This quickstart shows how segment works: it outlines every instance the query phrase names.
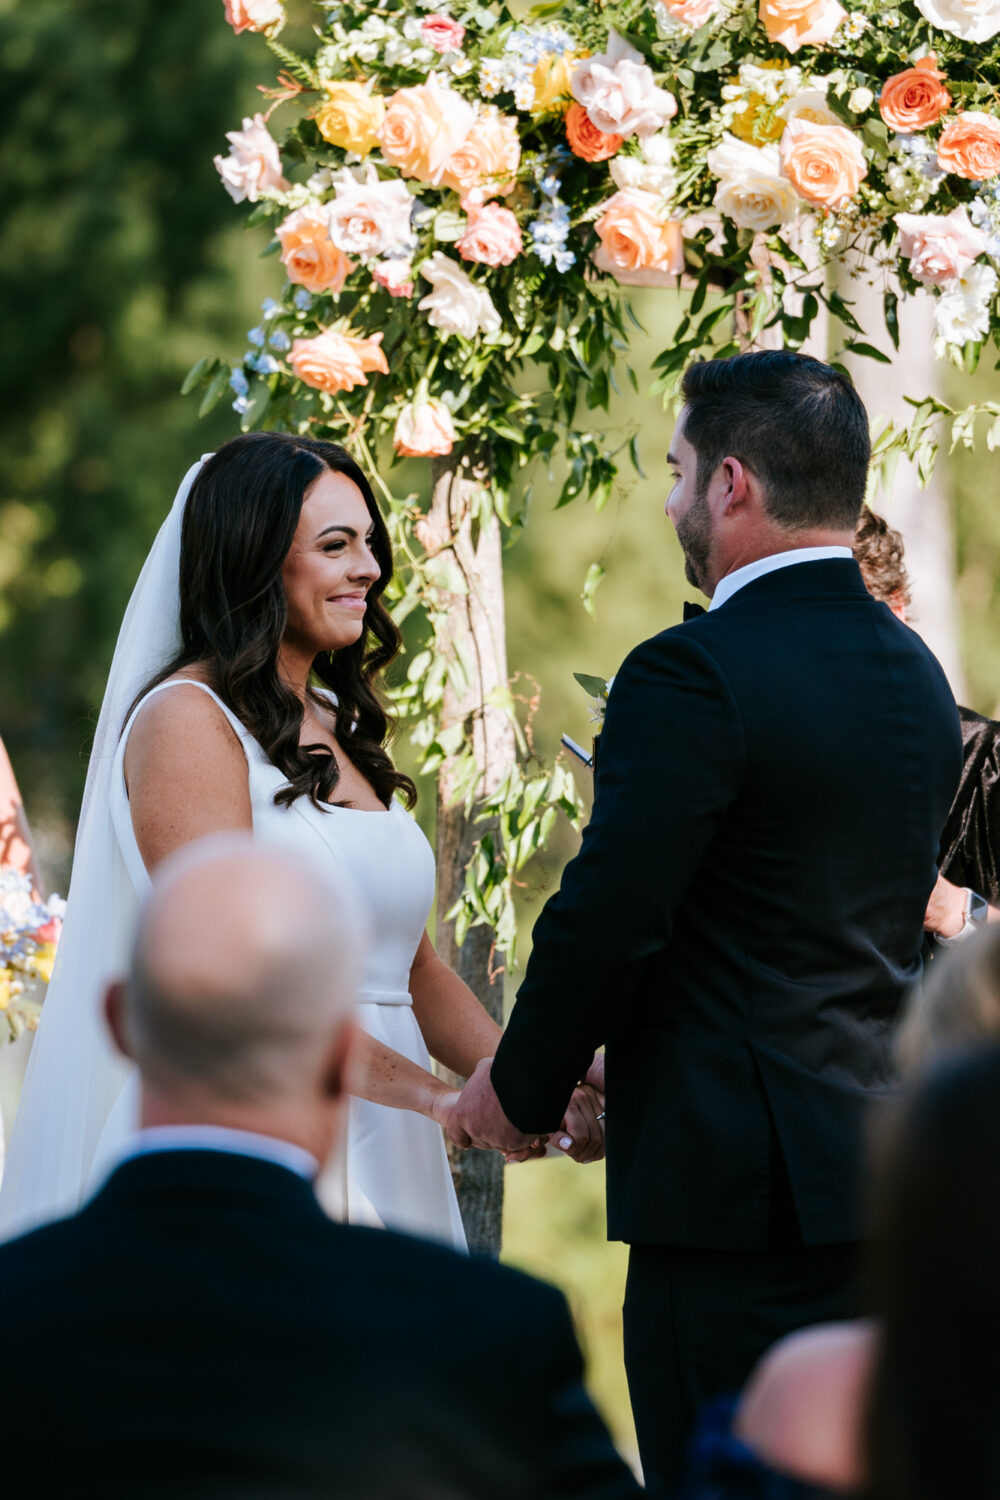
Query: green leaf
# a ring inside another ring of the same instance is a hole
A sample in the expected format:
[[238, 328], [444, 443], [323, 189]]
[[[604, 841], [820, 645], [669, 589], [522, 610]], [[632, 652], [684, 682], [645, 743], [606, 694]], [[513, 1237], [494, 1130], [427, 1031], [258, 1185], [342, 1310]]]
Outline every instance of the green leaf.
[[868, 357], [885, 364], [891, 364], [891, 358], [883, 351], [869, 344], [852, 339], [845, 344], [844, 349], [854, 354]]
[[594, 596], [605, 574], [605, 568], [600, 563], [592, 563], [588, 569], [582, 591], [581, 596], [584, 607], [590, 615], [594, 616]]
[[645, 479], [646, 477], [640, 461], [638, 443], [638, 435], [634, 433], [629, 442], [629, 449], [631, 461], [634, 468], [640, 477]]
[[241, 427], [243, 431], [248, 431], [260, 421], [266, 410], [271, 398], [271, 392], [269, 384], [264, 380], [257, 378], [251, 382], [248, 397], [247, 406], [241, 418]]
[[896, 293], [890, 290], [885, 293], [883, 301], [884, 305], [884, 318], [887, 331], [895, 349], [899, 350], [900, 335], [898, 315], [898, 297]]
[[222, 397], [229, 385], [230, 371], [224, 364], [213, 376], [199, 406], [199, 417], [204, 417], [214, 408]]
[[184, 380], [179, 393], [186, 396], [212, 372], [219, 363], [217, 356], [209, 356], [201, 359], [190, 369]]
[[590, 698], [602, 698], [606, 696], [607, 687], [605, 678], [582, 673], [573, 673], [574, 680], [582, 687]]

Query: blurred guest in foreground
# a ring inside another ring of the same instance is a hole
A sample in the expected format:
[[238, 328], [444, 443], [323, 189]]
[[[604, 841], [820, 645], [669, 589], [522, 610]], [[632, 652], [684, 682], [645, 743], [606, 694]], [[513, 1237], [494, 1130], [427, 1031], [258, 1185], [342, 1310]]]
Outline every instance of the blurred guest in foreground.
[[[926, 929], [940, 944], [962, 939], [986, 922], [1000, 921], [1000, 723], [959, 705], [963, 744], [963, 767], [961, 781], [942, 834], [938, 878], [927, 909]], [[912, 600], [901, 534], [867, 506], [862, 511], [855, 533], [854, 553], [869, 592], [906, 624]]]
[[721, 1405], [705, 1419], [688, 1494], [698, 1500], [798, 1500], [838, 1493], [864, 1494], [867, 1500], [993, 1500], [1000, 1491], [1000, 1451], [994, 1439], [1000, 1403], [1000, 1295], [995, 1267], [1000, 1256], [1000, 941], [1000, 929], [992, 928], [935, 965], [924, 987], [916, 992], [900, 1034], [901, 1059], [918, 1081], [878, 1151], [872, 1201], [875, 1206], [875, 1322], [843, 1323], [805, 1330], [782, 1341], [763, 1359], [734, 1415]]
[[626, 1497], [640, 1493], [583, 1390], [581, 1358], [562, 1296], [520, 1274], [400, 1234], [331, 1222], [319, 1207], [311, 1184], [342, 1128], [354, 1031], [354, 999], [365, 951], [354, 896], [335, 874], [255, 843], [249, 834], [222, 836], [188, 846], [163, 863], [140, 924], [130, 980], [109, 989], [105, 1009], [116, 1042], [138, 1065], [142, 1085], [141, 1130], [101, 1191], [79, 1214], [0, 1247], [0, 1347], [25, 1396], [2, 1462], [5, 1493], [116, 1497], [379, 1497]]

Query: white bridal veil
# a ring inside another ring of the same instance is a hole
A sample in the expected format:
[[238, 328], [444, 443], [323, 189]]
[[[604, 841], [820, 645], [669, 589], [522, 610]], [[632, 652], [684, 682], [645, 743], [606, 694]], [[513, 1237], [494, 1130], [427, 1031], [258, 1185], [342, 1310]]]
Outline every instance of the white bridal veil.
[[76, 1210], [86, 1189], [101, 1133], [129, 1070], [114, 1051], [103, 1022], [101, 1003], [105, 985], [125, 972], [139, 902], [123, 860], [112, 822], [109, 792], [119, 737], [129, 708], [146, 681], [165, 665], [179, 646], [179, 569], [181, 526], [185, 501], [207, 454], [188, 471], [144, 565], [123, 619], [95, 735], [81, 810], [63, 930], [6, 1157], [0, 1196], [0, 1239], [6, 1239]]

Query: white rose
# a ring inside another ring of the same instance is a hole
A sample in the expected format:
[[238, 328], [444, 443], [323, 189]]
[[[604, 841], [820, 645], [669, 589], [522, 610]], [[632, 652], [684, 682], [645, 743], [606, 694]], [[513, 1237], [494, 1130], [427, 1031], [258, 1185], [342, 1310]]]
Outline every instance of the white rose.
[[916, 0], [917, 7], [932, 27], [972, 42], [987, 41], [1000, 31], [1000, 0]]
[[788, 223], [796, 216], [800, 206], [800, 200], [788, 180], [781, 173], [780, 153], [776, 145], [756, 147], [728, 134], [723, 137], [723, 144], [707, 153], [708, 169], [720, 180], [713, 203], [719, 210], [739, 226], [759, 232]]
[[637, 156], [618, 154], [608, 162], [611, 178], [620, 189], [634, 189], [653, 193], [664, 199], [672, 197], [676, 187], [676, 174], [674, 170], [674, 147], [667, 132], [662, 131], [646, 138], [642, 143], [641, 152]]
[[989, 306], [978, 298], [958, 291], [942, 295], [936, 300], [934, 321], [935, 351], [939, 356], [943, 351], [943, 346], [961, 347], [968, 343], [983, 338], [988, 334], [990, 325]]
[[585, 109], [594, 127], [606, 134], [647, 136], [661, 129], [676, 112], [677, 105], [673, 95], [657, 87], [651, 70], [642, 60], [641, 55], [613, 30], [609, 33], [608, 51], [582, 60], [572, 73], [571, 88], [573, 96]]
[[231, 198], [237, 203], [244, 201], [256, 202], [262, 191], [286, 192], [290, 185], [282, 176], [280, 156], [277, 145], [271, 136], [261, 114], [243, 118], [241, 131], [227, 132], [226, 137], [231, 147], [229, 157], [215, 156], [214, 163]]
[[382, 255], [389, 251], [409, 248], [414, 242], [410, 227], [413, 199], [401, 179], [380, 181], [375, 166], [369, 166], [364, 177], [345, 171], [336, 182], [334, 203], [330, 207], [330, 236], [334, 244], [346, 253], [368, 258]]
[[812, 88], [800, 92], [788, 99], [778, 112], [779, 116], [789, 122], [798, 119], [804, 119], [810, 123], [826, 125], [840, 125], [844, 122], [837, 116], [827, 103], [825, 90]]
[[478, 333], [498, 332], [502, 326], [500, 317], [487, 292], [479, 286], [452, 260], [441, 252], [435, 252], [420, 269], [420, 275], [432, 285], [433, 291], [418, 302], [419, 309], [427, 312], [429, 323], [446, 334], [458, 334], [470, 340]]
[[874, 102], [874, 94], [872, 90], [866, 87], [858, 87], [853, 90], [848, 99], [848, 106], [851, 111], [857, 114], [866, 112]]

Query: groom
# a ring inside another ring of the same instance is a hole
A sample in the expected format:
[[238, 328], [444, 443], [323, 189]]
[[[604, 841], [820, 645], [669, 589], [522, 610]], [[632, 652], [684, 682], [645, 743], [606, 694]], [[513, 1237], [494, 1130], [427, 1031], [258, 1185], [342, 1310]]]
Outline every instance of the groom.
[[856, 1312], [859, 1154], [869, 1104], [892, 1090], [891, 1031], [905, 990], [919, 975], [923, 914], [935, 877], [939, 835], [960, 776], [961, 742], [956, 707], [939, 665], [918, 637], [869, 596], [850, 551], [871, 457], [866, 412], [850, 381], [826, 364], [788, 352], [762, 352], [693, 365], [683, 379], [684, 404], [668, 457], [675, 479], [666, 507], [685, 555], [687, 578], [712, 599], [710, 609], [635, 648], [616, 677], [607, 708], [593, 813], [580, 850], [535, 927], [533, 951], [504, 1040], [468, 1083], [458, 1119], [474, 1142], [514, 1150], [557, 1128], [572, 1088], [606, 1042], [609, 1235], [631, 1244], [624, 1314], [626, 1360], [644, 1470], [650, 1487], [675, 1486], [699, 1404], [740, 1386], [761, 1352], [785, 1331]]

